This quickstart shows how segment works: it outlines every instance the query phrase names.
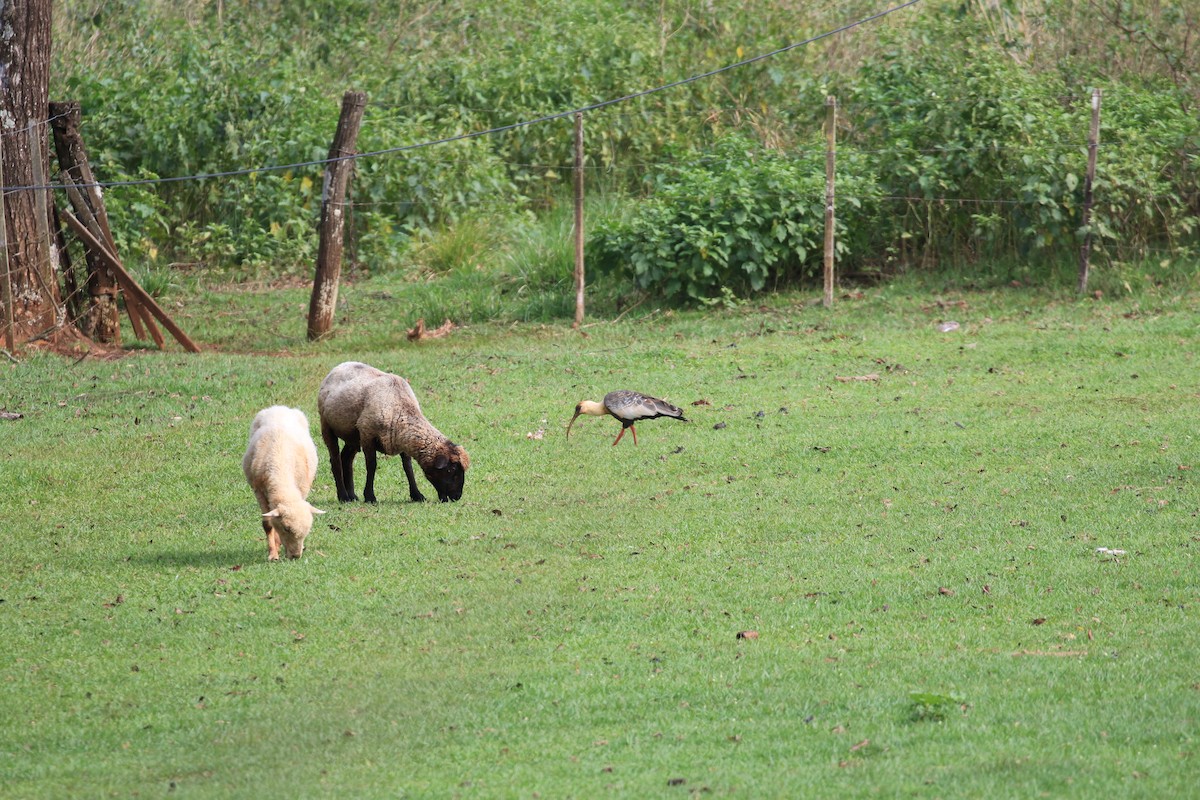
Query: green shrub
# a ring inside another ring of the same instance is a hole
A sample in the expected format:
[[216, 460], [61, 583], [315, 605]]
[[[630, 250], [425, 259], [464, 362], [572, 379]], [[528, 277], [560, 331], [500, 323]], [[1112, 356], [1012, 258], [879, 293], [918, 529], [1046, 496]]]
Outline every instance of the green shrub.
[[[995, 38], [983, 19], [942, 12], [929, 14], [878, 51], [844, 87], [854, 145], [876, 152], [881, 188], [895, 208], [891, 237], [923, 262], [988, 253], [1044, 258], [1073, 257], [1082, 240], [1082, 210], [1090, 113], [1090, 87], [1064, 85], [1056, 72], [1032, 70]], [[1122, 86], [1103, 107], [1092, 226], [1094, 241], [1117, 249], [1142, 248], [1156, 239], [1177, 242], [1194, 232], [1197, 170], [1193, 154], [1200, 135], [1200, 120], [1182, 110], [1181, 97], [1166, 86]]]
[[855, 119], [852, 142], [875, 152], [883, 191], [894, 200], [892, 237], [906, 240], [922, 257], [985, 248], [1028, 251], [1072, 241], [1078, 222], [1072, 211], [1078, 178], [1084, 168], [1076, 145], [1083, 140], [1053, 96], [1057, 88], [1020, 66], [1003, 51], [990, 47], [971, 20], [946, 19], [934, 14], [866, 62], [848, 90], [848, 113]]
[[[526, 199], [519, 194], [504, 164], [483, 139], [475, 138], [356, 160], [351, 200], [356, 207], [386, 213], [393, 223], [409, 233], [429, 230], [441, 225], [455, 222], [464, 215], [473, 216], [501, 210], [516, 211], [523, 207]], [[428, 117], [405, 120], [374, 120], [368, 117], [364, 121], [358, 149], [362, 152], [385, 150], [462, 134], [463, 129], [453, 122], [440, 122]]]
[[1195, 155], [1200, 151], [1200, 118], [1180, 106], [1179, 97], [1166, 86], [1141, 89], [1129, 87], [1106, 90], [1107, 97], [1102, 102], [1102, 124], [1095, 186], [1094, 233], [1120, 245], [1118, 252], [1127, 258], [1147, 255], [1148, 250], [1159, 245], [1196, 250], [1197, 217], [1200, 213], [1200, 162]]
[[[656, 179], [653, 196], [639, 203], [628, 218], [600, 224], [588, 243], [589, 261], [604, 270], [624, 275], [638, 286], [669, 296], [706, 301], [793, 283], [816, 273], [823, 260], [825, 172], [823, 144], [792, 152], [766, 150], [742, 133], [731, 133], [720, 138], [704, 155], [683, 156]], [[849, 154], [839, 165], [838, 187], [843, 194], [836, 220], [838, 257], [844, 258], [860, 253], [859, 246], [871, 240], [876, 196], [875, 179], [859, 158]]]
[[[206, 29], [167, 24], [142, 28], [126, 43], [106, 53], [105, 68], [73, 72], [60, 90], [80, 99], [84, 110], [82, 132], [101, 181], [147, 176], [177, 177], [324, 158], [337, 113], [297, 68], [304, 56], [281, 38], [268, 47], [247, 47], [239, 37], [210, 37]], [[184, 262], [213, 261], [228, 265], [291, 265], [315, 254], [314, 229], [321, 184], [319, 169], [304, 171], [269, 171], [229, 177], [169, 182], [143, 187], [114, 187], [105, 198], [114, 217], [126, 217], [151, 194], [163, 223], [130, 237], [130, 257]]]

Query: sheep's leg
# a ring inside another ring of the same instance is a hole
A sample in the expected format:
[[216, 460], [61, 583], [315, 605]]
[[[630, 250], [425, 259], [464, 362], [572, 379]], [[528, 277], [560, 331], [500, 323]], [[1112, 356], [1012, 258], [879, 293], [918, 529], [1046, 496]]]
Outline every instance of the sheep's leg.
[[376, 443], [374, 440], [368, 440], [362, 446], [367, 474], [363, 498], [365, 502], [372, 503], [376, 503], [376, 497], [374, 491], [374, 482], [376, 471], [377, 462]]
[[[343, 502], [355, 500], [353, 489], [352, 473], [343, 469], [343, 457], [339, 452], [338, 437], [328, 425], [322, 419], [321, 426], [321, 435], [328, 451], [332, 474], [334, 478], [338, 502]], [[353, 451], [351, 451], [351, 463], [353, 459]], [[349, 442], [346, 447], [349, 449]]]
[[263, 518], [262, 523], [266, 536], [268, 547], [268, 561], [279, 561], [280, 537], [269, 520]]
[[[262, 516], [260, 521], [266, 537], [268, 548], [268, 561], [275, 561], [279, 559], [280, 538], [274, 527], [270, 518]], [[259, 507], [265, 515], [271, 507], [266, 496], [259, 487], [255, 487], [254, 491]]]
[[410, 499], [414, 502], [423, 502], [425, 498], [418, 489], [412, 465], [412, 459], [407, 453], [401, 456], [404, 469], [408, 481], [410, 492]]
[[360, 448], [359, 435], [356, 430], [346, 442], [342, 450], [340, 462], [344, 483], [343, 485], [345, 494], [344, 501], [357, 501], [358, 498], [354, 490], [353, 462]]

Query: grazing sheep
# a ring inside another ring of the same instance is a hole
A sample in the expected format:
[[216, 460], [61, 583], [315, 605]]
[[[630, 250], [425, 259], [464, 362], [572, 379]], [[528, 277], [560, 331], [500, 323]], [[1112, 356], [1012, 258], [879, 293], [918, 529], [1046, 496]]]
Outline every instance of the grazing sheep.
[[277, 405], [259, 411], [251, 424], [248, 447], [243, 460], [243, 471], [255, 494], [262, 512], [262, 525], [267, 538], [269, 561], [278, 560], [281, 541], [289, 558], [300, 558], [303, 552], [304, 542], [313, 525], [313, 515], [326, 513], [308, 504], [306, 499], [316, 474], [318, 458], [306, 415], [300, 410]]
[[[443, 502], [460, 500], [469, 463], [468, 453], [439, 432], [423, 415], [416, 397], [406, 380], [360, 362], [345, 362], [333, 368], [322, 382], [318, 395], [321, 435], [328, 449], [339, 501], [354, 501], [353, 462], [359, 448], [363, 450], [367, 473], [363, 497], [366, 502], [376, 503], [374, 488], [377, 452], [392, 455], [400, 454], [408, 481], [411, 500], [419, 502], [425, 499], [418, 489], [411, 462], [415, 459]], [[346, 443], [338, 454], [339, 438]]]

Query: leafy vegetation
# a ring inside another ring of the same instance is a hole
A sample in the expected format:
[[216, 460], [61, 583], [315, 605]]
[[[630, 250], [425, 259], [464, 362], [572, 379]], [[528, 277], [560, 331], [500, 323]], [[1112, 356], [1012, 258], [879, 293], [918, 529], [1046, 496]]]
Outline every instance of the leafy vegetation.
[[[990, 40], [992, 32], [982, 20], [933, 17], [911, 27], [867, 61], [847, 87], [852, 116], [860, 121], [850, 140], [875, 153], [883, 192], [903, 211], [882, 234], [878, 245], [903, 243], [902, 255], [924, 261], [1003, 253], [1036, 258], [1076, 252], [1081, 242], [1081, 215], [1091, 92], [1063, 82], [1057, 74], [1030, 70]], [[1147, 253], [1153, 248], [1194, 256], [1198, 189], [1195, 153], [1200, 149], [1200, 128], [1196, 115], [1178, 107], [1179, 96], [1160, 86], [1143, 90], [1119, 84], [1107, 87], [1091, 229], [1103, 253]]]
[[[828, 92], [840, 98], [839, 256], [842, 274], [890, 275], [910, 268], [967, 269], [983, 278], [991, 271], [983, 255], [1050, 264], [1074, 258], [1082, 241], [1081, 210], [1091, 87], [1105, 90], [1092, 234], [1098, 263], [1194, 263], [1197, 251], [1199, 115], [1189, 35], [1200, 23], [1161, 6], [1090, 5], [1080, 0], [1008, 0], [998, 3], [927, 1], [883, 20], [789, 53], [587, 115], [588, 186], [625, 199], [607, 206], [616, 216], [591, 219], [592, 251], [617, 275], [654, 294], [700, 299], [790, 285], [810, 275], [816, 224], [810, 209], [822, 201], [819, 164], [811, 155]], [[133, 1], [121, 4], [59, 4], [53, 94], [83, 101], [86, 138], [104, 180], [171, 177], [321, 160], [327, 151], [342, 90], [362, 88], [371, 98], [358, 149], [389, 150], [527, 121], [689, 77], [795, 41], [880, 10], [866, 4], [802, 10], [772, 3], [741, 15], [687, 3], [451, 3], [246, 0], [234, 3]], [[358, 269], [374, 274], [397, 269], [453, 278], [454, 268], [477, 269], [478, 247], [458, 248], [462, 264], [423, 264], [425, 257], [457, 252], [435, 239], [463, 234], [466, 224], [501, 252], [519, 245], [507, 235], [541, 224], [562, 200], [572, 158], [569, 119], [515, 127], [502, 133], [359, 160], [351, 191], [348, 253]], [[114, 188], [107, 195], [125, 258], [151, 271], [182, 263], [238, 278], [270, 279], [310, 270], [322, 172], [315, 166], [222, 178]], [[711, 191], [746, 191], [746, 200], [723, 194], [705, 211]], [[774, 203], [771, 180], [789, 182]], [[749, 226], [727, 222], [743, 214], [757, 219]], [[626, 245], [638, 260], [621, 261]]]
[[[717, 140], [706, 159], [690, 165], [684, 158], [660, 173], [651, 196], [627, 219], [602, 223], [592, 236], [590, 262], [667, 296], [683, 295], [694, 300], [713, 300], [725, 290], [736, 295], [794, 283], [821, 268], [823, 250], [825, 206], [824, 150], [821, 145], [790, 153], [764, 151], [743, 134], [731, 133]], [[866, 171], [865, 158], [849, 158], [839, 184], [848, 195], [843, 201], [844, 214], [837, 219], [837, 252], [843, 256], [856, 254], [855, 243], [871, 241], [864, 233], [876, 227], [875, 176]]]
[[914, 692], [910, 694], [911, 706], [910, 717], [913, 722], [944, 722], [949, 714], [953, 713], [956, 709], [967, 710], [965, 704], [951, 696], [928, 692]]

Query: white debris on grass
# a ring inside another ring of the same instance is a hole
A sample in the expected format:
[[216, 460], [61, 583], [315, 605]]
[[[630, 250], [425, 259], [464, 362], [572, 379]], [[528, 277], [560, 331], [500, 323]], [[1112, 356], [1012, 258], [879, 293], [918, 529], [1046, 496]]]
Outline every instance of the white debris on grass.
[[1095, 551], [1098, 555], [1104, 556], [1119, 557], [1126, 555], [1127, 551], [1123, 549], [1113, 549], [1106, 547], [1097, 547]]
[[543, 440], [545, 433], [546, 418], [541, 420], [541, 425], [537, 430], [526, 434], [526, 439], [539, 440]]

